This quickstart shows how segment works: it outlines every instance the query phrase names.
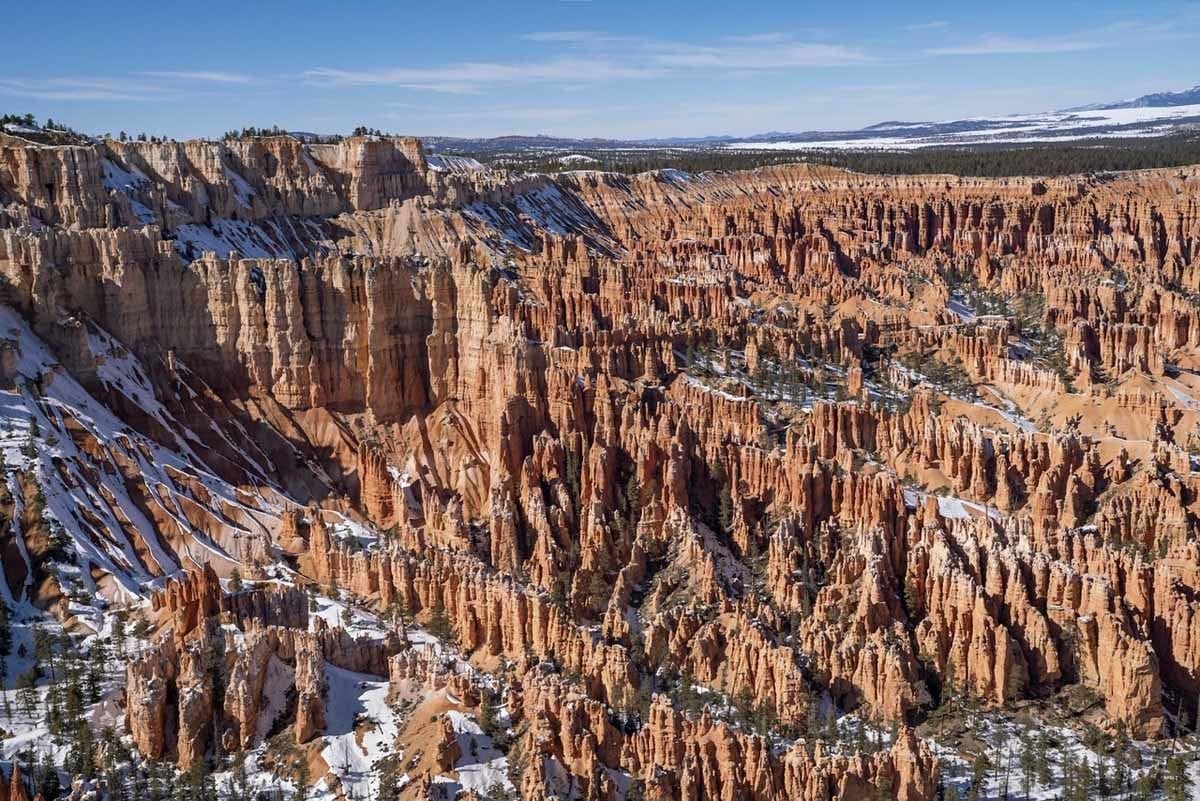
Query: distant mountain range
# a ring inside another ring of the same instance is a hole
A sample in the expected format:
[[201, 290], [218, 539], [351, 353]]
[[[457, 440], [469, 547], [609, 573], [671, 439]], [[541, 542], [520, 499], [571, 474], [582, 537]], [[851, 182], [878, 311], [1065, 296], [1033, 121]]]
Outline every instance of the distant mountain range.
[[1122, 101], [1094, 104], [1067, 109], [1065, 111], [1081, 111], [1127, 109], [1132, 108], [1162, 108], [1191, 105], [1200, 105], [1200, 84], [1184, 90], [1173, 92], [1157, 92]]
[[723, 136], [683, 137], [627, 140], [558, 137], [545, 135], [480, 138], [424, 137], [425, 145], [433, 151], [448, 150], [493, 154], [507, 152], [519, 153], [641, 148], [724, 148], [748, 150], [863, 149], [902, 150], [939, 146], [973, 146], [1068, 141], [1097, 138], [1120, 138], [1160, 136], [1200, 127], [1200, 85], [1185, 90], [1152, 93], [1129, 99], [1039, 113], [942, 121], [885, 121], [857, 130], [789, 132], [772, 131], [745, 137]]

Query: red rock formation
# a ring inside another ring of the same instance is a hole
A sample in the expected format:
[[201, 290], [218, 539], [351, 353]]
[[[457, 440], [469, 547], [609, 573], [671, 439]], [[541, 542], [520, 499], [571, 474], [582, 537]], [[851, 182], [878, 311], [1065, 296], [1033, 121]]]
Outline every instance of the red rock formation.
[[[274, 659], [296, 673], [295, 737], [308, 743], [324, 730], [323, 663], [419, 682], [450, 682], [450, 675], [394, 638], [364, 642], [310, 621], [302, 593], [259, 586], [226, 595], [216, 575], [278, 560], [361, 601], [446, 621], [464, 655], [490, 671], [503, 659], [524, 696], [520, 735], [534, 754], [522, 790], [537, 795], [564, 769], [594, 798], [616, 794], [604, 767], [640, 776], [650, 797], [858, 798], [885, 789], [910, 800], [932, 796], [933, 758], [906, 733], [888, 755], [809, 754], [799, 742], [782, 751], [710, 716], [692, 719], [660, 700], [627, 733], [608, 720], [641, 707], [665, 676], [683, 675], [801, 731], [818, 694], [880, 720], [916, 723], [947, 687], [998, 707], [1080, 683], [1102, 696], [1108, 720], [1146, 738], [1164, 730], [1163, 695], [1193, 700], [1200, 689], [1196, 529], [1200, 491], [1187, 446], [1200, 440], [1192, 380], [1200, 321], [1190, 296], [1200, 290], [1195, 168], [1052, 179], [865, 176], [809, 164], [716, 174], [514, 176], [427, 159], [417, 140], [359, 136], [331, 145], [264, 136], [225, 142], [115, 143], [51, 148], [0, 138], [0, 267], [4, 296], [62, 363], [29, 375], [29, 342], [1, 342], [0, 382], [52, 394], [50, 409], [90, 392], [96, 405], [55, 427], [63, 446], [41, 472], [85, 505], [77, 520], [88, 576], [116, 576], [126, 589], [210, 560], [152, 598], [173, 631], [127, 669], [128, 725], [140, 752], [194, 762], [214, 738], [245, 748], [256, 734], [265, 671]], [[215, 649], [233, 677], [222, 704], [204, 666]], [[119, 432], [87, 426], [102, 412], [127, 422]]]
[[603, 767], [622, 769], [644, 784], [646, 798], [739, 798], [783, 799], [868, 798], [883, 792], [897, 799], [927, 799], [933, 796], [934, 757], [907, 731], [891, 750], [870, 757], [826, 755], [819, 744], [810, 753], [801, 742], [782, 754], [775, 754], [761, 738], [740, 733], [704, 714], [694, 720], [671, 708], [665, 697], [656, 696], [645, 725], [629, 735], [612, 726], [601, 704], [570, 694], [560, 682], [528, 681], [523, 688], [522, 716], [531, 722], [527, 736], [534, 758], [523, 778], [522, 789], [525, 794], [540, 795], [546, 793], [550, 761], [581, 779], [584, 792], [607, 798], [612, 790], [590, 787], [592, 781], [604, 781]]
[[19, 764], [14, 762], [10, 779], [7, 789], [7, 795], [8, 801], [29, 801], [30, 798]]
[[[356, 672], [387, 676], [390, 660], [406, 646], [393, 632], [379, 639], [353, 637], [345, 629], [328, 627], [320, 617], [309, 622], [307, 597], [296, 589], [253, 589], [231, 594], [223, 593], [210, 569], [193, 573], [153, 596], [155, 608], [172, 609], [172, 631], [126, 667], [126, 720], [136, 748], [150, 759], [172, 757], [185, 769], [202, 758], [216, 736], [227, 753], [255, 745], [261, 712], [266, 704], [265, 687], [273, 662], [291, 671], [296, 695], [293, 728], [297, 741], [304, 744], [323, 732], [326, 724], [325, 663]], [[215, 676], [225, 676], [217, 698]], [[203, 609], [215, 609], [211, 615], [199, 616]], [[181, 621], [189, 628], [174, 628]]]

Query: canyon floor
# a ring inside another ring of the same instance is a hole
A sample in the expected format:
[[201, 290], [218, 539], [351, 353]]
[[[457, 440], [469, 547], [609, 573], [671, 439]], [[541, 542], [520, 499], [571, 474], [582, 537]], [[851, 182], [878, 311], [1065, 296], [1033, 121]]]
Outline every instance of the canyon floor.
[[1200, 799], [1200, 166], [1037, 179], [866, 175], [806, 163], [739, 172], [512, 173], [425, 151], [419, 140], [365, 135], [321, 144], [281, 136], [53, 144], [0, 133], [0, 667], [0, 801], [139, 799], [647, 799]]

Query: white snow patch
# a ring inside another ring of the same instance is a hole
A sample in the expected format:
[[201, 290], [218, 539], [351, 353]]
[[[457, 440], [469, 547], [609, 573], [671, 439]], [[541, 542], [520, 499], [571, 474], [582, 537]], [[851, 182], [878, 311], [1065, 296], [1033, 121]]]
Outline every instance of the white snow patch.
[[879, 130], [878, 135], [848, 135], [839, 138], [831, 131], [831, 138], [787, 141], [739, 141], [723, 145], [728, 149], [789, 151], [819, 149], [869, 150], [874, 149], [906, 150], [939, 145], [1020, 142], [1045, 142], [1070, 141], [1088, 137], [1133, 138], [1160, 135], [1193, 118], [1200, 117], [1200, 105], [1180, 106], [1078, 111], [1063, 111], [952, 121], [959, 123], [953, 131], [937, 130], [938, 122], [899, 125]]
[[490, 737], [485, 735], [475, 720], [462, 712], [452, 710], [446, 713], [455, 732], [462, 755], [456, 763], [455, 768], [459, 783], [465, 788], [482, 794], [497, 785], [510, 792], [517, 791], [508, 776], [509, 764], [506, 756], [495, 748]]
[[258, 716], [256, 734], [260, 742], [267, 737], [279, 715], [283, 713], [287, 705], [288, 690], [294, 686], [294, 669], [272, 654], [268, 663], [262, 694], [264, 701]]
[[[398, 731], [395, 715], [387, 702], [389, 681], [371, 675], [352, 672], [326, 664], [325, 671], [328, 685], [325, 745], [320, 753], [326, 762], [341, 779], [344, 786], [358, 797], [369, 798], [378, 797], [379, 781], [372, 768], [375, 762], [391, 753]], [[361, 743], [355, 727], [362, 727]]]
[[435, 154], [425, 154], [426, 162], [429, 169], [438, 172], [460, 173], [483, 170], [484, 166], [474, 158], [462, 156]]

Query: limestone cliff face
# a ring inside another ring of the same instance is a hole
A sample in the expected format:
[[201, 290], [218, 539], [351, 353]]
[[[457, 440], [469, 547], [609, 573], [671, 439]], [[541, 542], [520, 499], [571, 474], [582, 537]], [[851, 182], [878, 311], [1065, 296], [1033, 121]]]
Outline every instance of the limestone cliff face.
[[308, 149], [312, 158], [336, 174], [339, 187], [352, 210], [376, 210], [393, 202], [428, 192], [425, 176], [426, 163], [421, 143], [415, 139], [396, 139], [369, 137], [355, 137], [337, 145], [325, 146], [319, 145]]
[[[513, 176], [428, 156], [417, 140], [365, 137], [312, 145], [284, 136], [212, 142], [119, 143], [53, 148], [0, 139], [0, 299], [18, 312], [1, 354], [0, 379], [53, 409], [94, 400], [75, 416], [47, 418], [62, 443], [40, 472], [87, 506], [74, 520], [90, 574], [116, 576], [129, 588], [174, 574], [151, 608], [165, 632], [127, 672], [127, 723], [141, 752], [190, 764], [217, 742], [230, 751], [260, 737], [267, 677], [289, 674], [296, 690], [286, 724], [306, 744], [325, 731], [324, 665], [443, 687], [466, 681], [393, 635], [362, 641], [316, 622], [298, 590], [222, 591], [217, 575], [282, 560], [315, 585], [440, 624], [473, 665], [505, 674], [530, 762], [520, 788], [536, 796], [567, 775], [596, 798], [617, 797], [608, 769], [639, 777], [651, 798], [932, 798], [934, 758], [905, 728], [890, 753], [867, 755], [805, 747], [819, 697], [881, 723], [916, 724], [951, 692], [1000, 708], [1079, 684], [1104, 699], [1102, 724], [1151, 738], [1165, 730], [1164, 698], [1194, 700], [1200, 689], [1197, 431], [1200, 262], [1195, 168], [1056, 180], [865, 176], [810, 164], [717, 174]], [[790, 742], [773, 749], [721, 708], [767, 717]], [[689, 715], [667, 700], [685, 682], [712, 695], [712, 709]], [[38, 362], [18, 319], [53, 353]]]
[[91, 148], [56, 148], [28, 147], [19, 141], [0, 134], [0, 197], [7, 203], [15, 202], [26, 208], [31, 215], [47, 224], [83, 228], [104, 227], [110, 222], [109, 199], [103, 188], [103, 171], [99, 152]]
[[0, 142], [0, 184], [7, 198], [24, 207], [34, 220], [74, 228], [93, 228], [124, 224], [158, 224], [168, 229], [191, 223], [210, 224], [217, 220], [250, 221], [279, 217], [325, 217], [353, 211], [372, 211], [428, 192], [426, 161], [419, 140], [355, 137], [333, 145], [305, 145], [287, 135], [217, 142], [155, 142], [107, 140], [91, 146], [36, 147], [6, 135]]

